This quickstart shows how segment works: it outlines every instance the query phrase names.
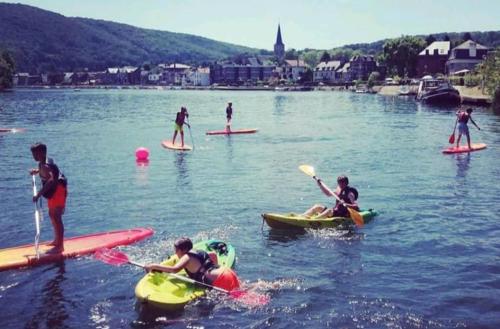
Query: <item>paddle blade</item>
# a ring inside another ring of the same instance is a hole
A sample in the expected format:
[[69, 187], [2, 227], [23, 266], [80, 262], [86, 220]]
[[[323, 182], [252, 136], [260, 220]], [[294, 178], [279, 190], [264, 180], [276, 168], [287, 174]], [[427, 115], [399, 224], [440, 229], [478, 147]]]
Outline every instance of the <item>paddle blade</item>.
[[242, 290], [234, 290], [229, 292], [230, 297], [242, 304], [249, 307], [258, 307], [263, 306], [268, 304], [270, 300], [270, 297], [264, 294], [260, 294], [255, 292]]
[[105, 248], [103, 248], [98, 250], [94, 253], [94, 257], [99, 260], [105, 263], [112, 265], [118, 266], [129, 263], [129, 260], [127, 255], [126, 254], [116, 250]]
[[307, 165], [301, 165], [300, 164], [299, 169], [307, 175], [313, 177], [315, 177], [315, 171], [313, 166]]
[[364, 223], [364, 220], [361, 214], [355, 210], [348, 207], [347, 209], [348, 209], [350, 216], [354, 223], [359, 227], [363, 227]]
[[455, 132], [454, 132], [450, 135], [449, 139], [449, 143], [451, 144], [454, 144], [455, 140]]

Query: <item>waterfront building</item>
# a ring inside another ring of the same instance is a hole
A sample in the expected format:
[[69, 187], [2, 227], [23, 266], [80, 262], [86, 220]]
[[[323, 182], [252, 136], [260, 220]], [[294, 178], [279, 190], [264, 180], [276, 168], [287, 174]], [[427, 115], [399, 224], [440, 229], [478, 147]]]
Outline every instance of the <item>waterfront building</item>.
[[210, 68], [206, 67], [200, 67], [198, 68], [193, 68], [188, 71], [185, 78], [182, 82], [183, 85], [202, 86], [209, 86], [210, 84]]
[[277, 33], [276, 42], [274, 45], [274, 54], [276, 57], [279, 63], [281, 63], [284, 61], [285, 55], [285, 46], [282, 40], [280, 25], [279, 23], [278, 25], [278, 29]]
[[303, 60], [298, 59], [295, 59], [291, 60], [285, 60], [282, 65], [284, 78], [296, 82], [301, 78], [307, 69], [307, 66]]
[[446, 64], [446, 73], [449, 75], [453, 75], [456, 71], [468, 70], [472, 71], [475, 67], [485, 59], [489, 50], [488, 48], [482, 45], [471, 40], [467, 40], [458, 46], [452, 49], [450, 56]]
[[435, 41], [432, 43], [419, 53], [417, 57], [416, 70], [416, 75], [420, 78], [426, 75], [434, 75], [438, 73], [444, 74], [446, 67], [446, 62], [450, 53], [450, 41]]
[[350, 61], [350, 68], [349, 66], [350, 75], [352, 80], [361, 80], [366, 81], [371, 73], [377, 70], [377, 65], [373, 55], [358, 55], [353, 57]]
[[344, 63], [338, 60], [333, 60], [326, 62], [321, 62], [314, 68], [313, 75], [313, 81], [316, 82], [331, 83], [335, 83], [339, 81], [342, 77], [340, 72], [336, 71], [341, 68]]
[[161, 79], [161, 84], [171, 85], [175, 84], [176, 85], [180, 85], [185, 78], [190, 68], [190, 66], [184, 64], [178, 63], [173, 63], [171, 64], [159, 64], [158, 67], [164, 70], [163, 71]]

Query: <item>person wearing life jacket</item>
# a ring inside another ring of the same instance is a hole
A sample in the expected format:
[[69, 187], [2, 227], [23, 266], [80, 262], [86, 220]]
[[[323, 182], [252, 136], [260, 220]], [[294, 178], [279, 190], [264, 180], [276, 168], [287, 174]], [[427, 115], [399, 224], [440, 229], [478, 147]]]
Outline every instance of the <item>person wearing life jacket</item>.
[[481, 130], [478, 126], [474, 121], [471, 116], [473, 110], [472, 108], [468, 108], [465, 112], [460, 110], [456, 112], [458, 127], [458, 135], [456, 147], [459, 148], [459, 146], [462, 135], [466, 134], [469, 149], [471, 149], [471, 143], [468, 125], [467, 125], [469, 120], [475, 125], [478, 130]]
[[47, 252], [50, 253], [61, 253], [64, 249], [64, 227], [62, 219], [65, 209], [67, 194], [67, 182], [66, 178], [60, 171], [57, 165], [49, 158], [47, 158], [47, 148], [45, 144], [37, 143], [31, 146], [31, 150], [34, 160], [38, 162], [38, 168], [30, 170], [31, 175], [39, 174], [42, 183], [42, 187], [32, 199], [36, 203], [41, 196], [47, 199], [49, 216], [54, 230], [54, 240], [49, 245], [55, 246]]
[[174, 127], [174, 133], [172, 141], [172, 145], [175, 145], [175, 140], [177, 136], [177, 133], [180, 132], [181, 138], [181, 147], [184, 147], [184, 138], [183, 125], [186, 124], [189, 128], [189, 124], [185, 122], [185, 118], [189, 118], [189, 114], [186, 107], [181, 107], [181, 111], [177, 112]]
[[346, 207], [349, 207], [359, 212], [359, 207], [357, 203], [358, 195], [358, 191], [354, 188], [349, 186], [349, 180], [347, 176], [342, 175], [337, 178], [338, 187], [332, 192], [319, 178], [317, 181], [318, 185], [325, 195], [329, 196], [333, 196], [333, 193], [338, 196], [341, 201], [339, 203], [338, 199], [332, 209], [320, 204], [315, 205], [302, 214], [308, 218], [315, 216], [315, 218], [344, 217], [349, 217], [349, 213]]
[[180, 260], [175, 265], [171, 266], [163, 265], [154, 263], [145, 265], [145, 268], [148, 272], [153, 271], [158, 271], [170, 273], [176, 273], [184, 269], [191, 279], [229, 291], [237, 289], [241, 286], [236, 274], [231, 268], [217, 265], [207, 252], [200, 250], [192, 250], [193, 244], [189, 238], [181, 238], [174, 243], [175, 253]]
[[226, 108], [226, 120], [227, 118], [226, 127], [226, 131], [230, 132], [231, 130], [231, 123], [233, 110], [232, 106], [232, 102], [228, 102], [228, 104]]

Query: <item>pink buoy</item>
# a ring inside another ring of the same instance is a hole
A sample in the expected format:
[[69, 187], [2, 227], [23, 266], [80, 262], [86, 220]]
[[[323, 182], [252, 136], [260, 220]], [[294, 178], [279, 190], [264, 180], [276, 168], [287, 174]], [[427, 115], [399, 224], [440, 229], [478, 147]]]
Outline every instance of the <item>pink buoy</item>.
[[138, 147], [135, 152], [137, 162], [138, 161], [147, 161], [149, 156], [149, 151], [147, 148], [143, 147]]

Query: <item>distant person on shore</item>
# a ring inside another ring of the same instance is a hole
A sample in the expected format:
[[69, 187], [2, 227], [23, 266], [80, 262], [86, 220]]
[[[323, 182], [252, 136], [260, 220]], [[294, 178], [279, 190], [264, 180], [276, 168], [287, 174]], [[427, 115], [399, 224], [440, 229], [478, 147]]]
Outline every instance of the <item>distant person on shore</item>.
[[187, 238], [179, 238], [174, 244], [175, 253], [179, 260], [175, 265], [170, 266], [152, 263], [145, 266], [145, 268], [148, 272], [153, 271], [160, 271], [170, 273], [176, 273], [184, 269], [191, 279], [229, 291], [240, 288], [240, 282], [235, 272], [231, 268], [220, 266], [213, 261], [207, 252], [200, 250], [192, 250], [193, 244], [191, 240]]
[[177, 136], [177, 133], [180, 132], [181, 138], [181, 147], [184, 147], [184, 136], [183, 125], [186, 124], [189, 128], [189, 124], [185, 122], [185, 118], [189, 118], [189, 114], [186, 107], [181, 107], [181, 111], [177, 113], [175, 122], [174, 127], [174, 133], [172, 141], [172, 145], [175, 145], [175, 140]]
[[317, 181], [318, 185], [325, 195], [332, 197], [334, 192], [342, 202], [337, 200], [333, 208], [329, 208], [323, 205], [317, 204], [306, 211], [303, 215], [304, 216], [309, 218], [313, 216], [316, 218], [343, 217], [350, 217], [347, 207], [349, 207], [359, 212], [359, 208], [357, 203], [358, 191], [354, 188], [349, 186], [349, 181], [347, 176], [340, 175], [337, 179], [338, 186], [335, 191], [331, 191], [319, 178]]
[[62, 219], [62, 215], [64, 214], [67, 195], [67, 183], [66, 179], [52, 159], [47, 158], [47, 148], [45, 144], [38, 143], [31, 146], [31, 150], [34, 160], [38, 162], [38, 169], [31, 169], [29, 174], [34, 175], [39, 174], [42, 183], [42, 187], [34, 197], [32, 201], [36, 203], [41, 196], [47, 199], [48, 205], [48, 211], [54, 231], [54, 240], [49, 245], [55, 246], [46, 253], [61, 253], [64, 249], [64, 227]]
[[227, 121], [226, 126], [226, 131], [230, 132], [231, 130], [231, 123], [233, 110], [232, 106], [232, 102], [228, 102], [228, 106], [226, 108], [226, 117]]
[[467, 125], [469, 120], [475, 125], [478, 130], [481, 130], [478, 126], [474, 121], [471, 116], [473, 110], [472, 108], [468, 108], [465, 112], [459, 109], [456, 113], [458, 126], [458, 136], [456, 146], [458, 149], [462, 135], [465, 134], [467, 138], [467, 141], [469, 149], [471, 149], [471, 143], [469, 130]]

